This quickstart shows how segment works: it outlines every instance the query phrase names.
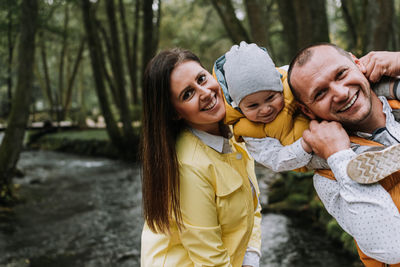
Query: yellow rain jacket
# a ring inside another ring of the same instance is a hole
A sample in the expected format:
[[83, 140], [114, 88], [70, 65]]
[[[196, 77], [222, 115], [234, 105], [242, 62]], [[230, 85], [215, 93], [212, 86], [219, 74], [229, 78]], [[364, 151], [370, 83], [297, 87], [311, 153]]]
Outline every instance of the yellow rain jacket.
[[[180, 233], [175, 224], [169, 235], [153, 233], [145, 224], [142, 234], [141, 267], [151, 266], [158, 267], [165, 266], [169, 267], [202, 266], [230, 266], [237, 267], [241, 266], [247, 247], [251, 247], [259, 251], [261, 246], [261, 232], [260, 228], [261, 216], [260, 212], [261, 208], [258, 199], [259, 191], [254, 169], [254, 162], [249, 156], [243, 144], [238, 144], [232, 138], [230, 142], [233, 152], [225, 154], [219, 153], [206, 145], [189, 131], [184, 129], [177, 141], [177, 154], [180, 167], [180, 202], [184, 225], [184, 229]], [[256, 193], [252, 194], [252, 185]]]

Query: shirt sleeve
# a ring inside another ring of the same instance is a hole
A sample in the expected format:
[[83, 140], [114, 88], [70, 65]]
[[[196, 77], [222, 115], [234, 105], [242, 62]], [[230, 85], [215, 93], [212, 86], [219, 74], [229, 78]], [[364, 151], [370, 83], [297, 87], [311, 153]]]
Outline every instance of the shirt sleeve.
[[221, 228], [218, 222], [218, 218], [217, 209], [215, 205], [215, 194], [212, 186], [205, 177], [190, 166], [181, 166], [180, 171], [181, 180], [180, 183], [181, 188], [180, 193], [180, 202], [184, 226], [180, 234], [180, 238], [183, 245], [187, 251], [190, 258], [193, 262], [195, 266], [222, 266], [227, 267], [231, 267], [230, 258], [221, 238], [222, 233]]
[[328, 158], [328, 163], [332, 170], [337, 180], [331, 180], [316, 174], [314, 176], [314, 185], [318, 195], [329, 213], [336, 219], [340, 226], [356, 240], [358, 245], [363, 252], [370, 257], [385, 263], [392, 264], [400, 262], [400, 217], [399, 212], [392, 200], [390, 195], [379, 183], [367, 185], [360, 184], [354, 181], [349, 178], [346, 171], [348, 162], [356, 155], [350, 148], [336, 153], [332, 155]]
[[288, 171], [303, 167], [308, 164], [308, 163], [312, 157], [311, 153], [307, 153], [303, 148], [301, 144], [301, 138], [292, 144], [291, 145], [283, 146], [278, 139], [268, 137], [264, 138], [258, 138], [244, 137], [246, 147], [255, 161], [276, 172]]

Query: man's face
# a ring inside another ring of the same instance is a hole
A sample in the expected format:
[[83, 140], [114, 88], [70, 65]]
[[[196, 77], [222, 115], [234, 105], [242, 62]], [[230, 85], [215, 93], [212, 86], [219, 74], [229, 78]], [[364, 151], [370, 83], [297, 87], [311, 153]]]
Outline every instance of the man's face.
[[353, 126], [366, 120], [371, 115], [371, 96], [370, 85], [368, 81], [360, 70], [358, 65], [348, 58], [341, 54], [334, 48], [327, 46], [313, 47], [313, 53], [310, 60], [302, 66], [295, 66], [292, 71], [291, 76], [291, 82], [304, 105], [303, 106], [303, 112], [311, 118], [315, 119], [319, 118], [324, 120], [341, 122], [345, 126]]

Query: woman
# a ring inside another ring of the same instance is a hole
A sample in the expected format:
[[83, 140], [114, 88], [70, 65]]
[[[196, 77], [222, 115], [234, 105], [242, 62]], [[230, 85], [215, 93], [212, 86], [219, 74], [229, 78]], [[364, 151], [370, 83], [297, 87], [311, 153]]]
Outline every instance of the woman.
[[143, 205], [145, 224], [142, 235], [141, 266], [258, 266], [260, 251], [260, 224], [261, 218], [258, 197], [259, 191], [254, 171], [254, 163], [242, 145], [228, 139], [231, 131], [222, 123], [225, 113], [225, 108], [221, 91], [217, 82], [202, 66], [197, 56], [187, 50], [173, 49], [159, 53], [149, 64], [145, 73], [143, 93], [143, 137], [142, 146], [143, 168], [142, 178], [143, 190]]

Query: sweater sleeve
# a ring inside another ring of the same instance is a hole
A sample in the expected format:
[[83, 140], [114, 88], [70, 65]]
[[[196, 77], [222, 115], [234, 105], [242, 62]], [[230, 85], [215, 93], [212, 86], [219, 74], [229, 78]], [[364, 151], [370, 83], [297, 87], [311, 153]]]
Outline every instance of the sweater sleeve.
[[283, 146], [277, 139], [268, 137], [264, 138], [259, 138], [243, 137], [246, 143], [246, 147], [255, 161], [276, 172], [287, 171], [296, 169], [307, 165], [312, 157], [312, 155], [304, 150], [301, 145], [301, 139], [298, 140], [291, 145]]

